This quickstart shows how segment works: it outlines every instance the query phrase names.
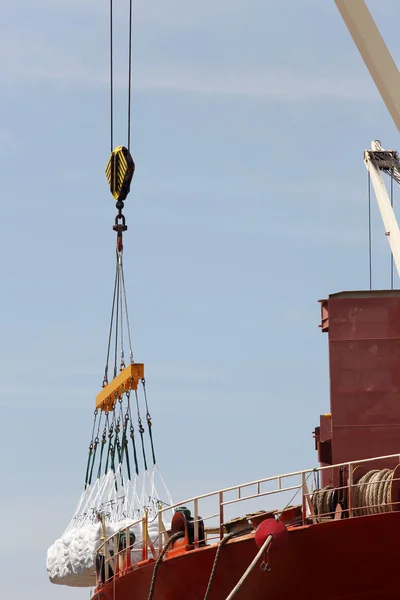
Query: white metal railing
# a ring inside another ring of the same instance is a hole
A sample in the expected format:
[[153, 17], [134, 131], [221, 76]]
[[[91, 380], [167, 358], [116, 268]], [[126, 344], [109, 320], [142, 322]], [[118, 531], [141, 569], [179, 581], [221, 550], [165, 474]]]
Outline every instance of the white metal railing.
[[[142, 519], [135, 521], [115, 534], [102, 541], [98, 553], [98, 586], [129, 569], [134, 568], [142, 561], [155, 560], [169, 538], [167, 516], [172, 511], [181, 507], [187, 507], [193, 516], [193, 547], [197, 548], [202, 543], [218, 543], [224, 534], [224, 524], [235, 516], [230, 509], [246, 502], [245, 514], [262, 510], [267, 511], [274, 510], [283, 517], [283, 511], [296, 500], [300, 517], [300, 524], [316, 523], [321, 521], [341, 517], [335, 515], [335, 508], [322, 512], [316, 512], [315, 507], [319, 495], [327, 490], [319, 490], [319, 475], [325, 471], [341, 469], [345, 483], [342, 487], [337, 487], [333, 490], [340, 495], [346, 516], [350, 518], [375, 512], [383, 512], [395, 508], [392, 501], [358, 505], [355, 501], [355, 490], [363, 486], [384, 483], [380, 480], [364, 484], [354, 483], [354, 468], [367, 463], [379, 471], [390, 463], [400, 464], [400, 454], [393, 454], [379, 457], [309, 469], [261, 479], [197, 496], [167, 507], [159, 508], [157, 515], [152, 519], [146, 514]], [[157, 522], [157, 535], [151, 539], [148, 526]], [[199, 523], [203, 521], [205, 528], [205, 539], [200, 539]], [[271, 503], [278, 493], [281, 500], [280, 508], [276, 509], [276, 505]], [[140, 534], [140, 541], [131, 541], [133, 530]], [[399, 480], [392, 477], [391, 481]]]

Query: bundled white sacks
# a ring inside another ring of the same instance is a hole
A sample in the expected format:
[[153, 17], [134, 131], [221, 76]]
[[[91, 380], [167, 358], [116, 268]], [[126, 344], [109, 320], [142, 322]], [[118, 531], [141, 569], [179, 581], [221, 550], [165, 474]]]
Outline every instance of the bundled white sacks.
[[[155, 487], [156, 467], [151, 474], [145, 472], [140, 479], [136, 478], [132, 481], [123, 479], [120, 471], [110, 471], [97, 480], [83, 492], [71, 522], [61, 537], [47, 551], [47, 570], [51, 582], [76, 587], [90, 587], [96, 585], [96, 553], [102, 542], [103, 535], [101, 514], [105, 524], [105, 534], [107, 538], [142, 518], [147, 511], [149, 523], [148, 529], [150, 538], [156, 548], [158, 547], [158, 524], [157, 513], [160, 500]], [[135, 548], [131, 553], [132, 561], [141, 559], [142, 528], [140, 524], [130, 528], [135, 536]], [[173, 504], [160, 475], [165, 492], [164, 504]], [[165, 512], [163, 518], [165, 526], [168, 530], [171, 515]]]

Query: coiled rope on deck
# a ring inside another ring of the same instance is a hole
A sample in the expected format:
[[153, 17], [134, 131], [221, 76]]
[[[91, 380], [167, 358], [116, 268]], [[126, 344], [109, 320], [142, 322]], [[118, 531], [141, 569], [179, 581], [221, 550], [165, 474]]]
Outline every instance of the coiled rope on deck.
[[353, 504], [357, 515], [368, 515], [391, 511], [391, 492], [394, 470], [386, 469], [381, 470], [373, 470], [363, 475], [353, 489]]
[[[363, 475], [353, 487], [352, 494], [352, 506], [355, 516], [364, 516], [392, 511], [392, 484], [394, 476], [394, 470], [386, 469], [379, 470], [372, 470]], [[321, 489], [317, 489], [313, 492], [312, 499], [312, 506], [315, 515], [319, 522], [332, 519], [334, 516], [336, 506], [338, 499], [338, 490], [329, 485]]]
[[313, 509], [315, 516], [317, 516], [319, 521], [329, 520], [333, 518], [334, 513], [336, 505], [337, 491], [333, 486], [329, 485], [321, 489], [315, 490], [311, 498], [312, 502]]

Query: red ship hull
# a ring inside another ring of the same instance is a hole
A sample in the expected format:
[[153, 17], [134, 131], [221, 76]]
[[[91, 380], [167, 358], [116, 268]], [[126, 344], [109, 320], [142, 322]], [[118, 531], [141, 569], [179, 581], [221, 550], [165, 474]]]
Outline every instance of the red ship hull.
[[[293, 598], [300, 600], [343, 600], [347, 599], [392, 600], [400, 596], [399, 584], [397, 576], [400, 554], [398, 538], [400, 533], [400, 512], [393, 512], [349, 519], [345, 519], [289, 529], [288, 543], [282, 548], [271, 549], [268, 558], [271, 571], [267, 572], [256, 566], [235, 597], [238, 600], [286, 600]], [[179, 556], [164, 559], [158, 571], [153, 600], [203, 600], [208, 583], [216, 551], [215, 545], [189, 551]], [[251, 534], [230, 541], [222, 550], [209, 600], [225, 600], [255, 556], [258, 550]], [[93, 600], [147, 600], [152, 578], [154, 562], [122, 574], [96, 592]]]

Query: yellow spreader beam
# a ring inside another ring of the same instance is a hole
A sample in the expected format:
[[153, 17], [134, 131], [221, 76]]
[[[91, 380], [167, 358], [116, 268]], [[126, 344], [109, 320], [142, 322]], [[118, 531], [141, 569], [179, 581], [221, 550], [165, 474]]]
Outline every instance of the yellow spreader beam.
[[118, 399], [120, 399], [125, 392], [129, 390], [136, 390], [138, 383], [144, 376], [144, 364], [134, 363], [127, 367], [116, 377], [108, 384], [101, 391], [96, 397], [96, 409], [100, 409], [104, 411], [112, 411]]

